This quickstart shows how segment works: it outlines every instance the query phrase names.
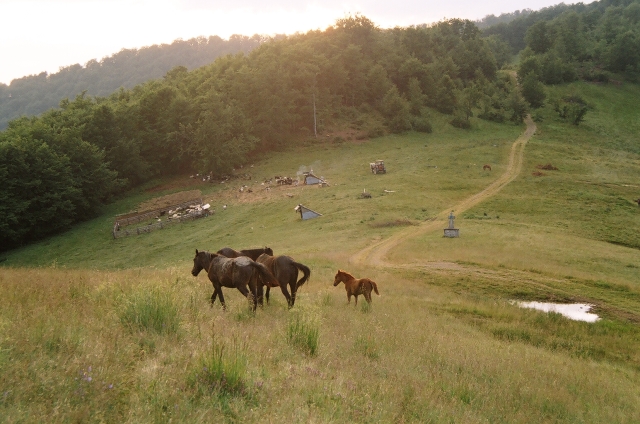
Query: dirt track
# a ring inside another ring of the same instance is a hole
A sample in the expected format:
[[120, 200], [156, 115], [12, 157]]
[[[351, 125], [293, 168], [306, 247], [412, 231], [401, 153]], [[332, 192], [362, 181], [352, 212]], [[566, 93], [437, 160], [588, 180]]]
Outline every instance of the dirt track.
[[381, 241], [371, 245], [358, 252], [350, 258], [350, 262], [357, 265], [364, 265], [380, 267], [389, 267], [398, 266], [401, 264], [390, 264], [384, 261], [387, 253], [396, 246], [408, 238], [423, 235], [428, 232], [437, 230], [441, 231], [447, 224], [447, 217], [452, 210], [456, 216], [464, 212], [479, 203], [496, 194], [505, 186], [515, 179], [521, 171], [525, 146], [536, 130], [536, 125], [528, 115], [525, 120], [526, 128], [523, 134], [516, 139], [511, 148], [506, 171], [496, 180], [482, 191], [438, 213], [435, 219], [424, 223], [417, 227], [411, 226]]

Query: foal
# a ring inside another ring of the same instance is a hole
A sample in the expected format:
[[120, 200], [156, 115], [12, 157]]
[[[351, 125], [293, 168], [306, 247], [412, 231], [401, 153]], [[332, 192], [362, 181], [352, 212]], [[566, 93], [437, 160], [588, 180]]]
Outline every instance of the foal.
[[367, 278], [357, 279], [347, 272], [339, 269], [335, 276], [333, 285], [337, 286], [340, 282], [344, 282], [347, 294], [349, 304], [350, 304], [351, 296], [355, 296], [355, 304], [357, 307], [358, 295], [363, 294], [366, 301], [370, 304], [372, 300], [371, 295], [372, 289], [378, 295], [380, 295], [378, 291], [377, 284], [373, 281]]

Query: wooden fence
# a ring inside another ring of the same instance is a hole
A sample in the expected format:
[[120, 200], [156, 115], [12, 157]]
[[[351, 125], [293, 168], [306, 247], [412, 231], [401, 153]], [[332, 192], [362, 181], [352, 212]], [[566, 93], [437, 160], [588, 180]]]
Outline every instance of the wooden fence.
[[113, 225], [121, 227], [134, 224], [154, 218], [167, 212], [170, 210], [174, 210], [178, 208], [186, 208], [193, 205], [202, 205], [202, 197], [197, 199], [192, 199], [186, 202], [157, 209], [141, 213], [127, 214], [117, 216]]
[[209, 209], [202, 209], [198, 211], [194, 211], [188, 214], [158, 222], [152, 223], [134, 228], [126, 228], [131, 225], [152, 219], [154, 219], [170, 210], [175, 210], [178, 208], [187, 208], [195, 205], [202, 206], [202, 199], [194, 199], [190, 201], [151, 211], [145, 212], [141, 214], [116, 217], [112, 231], [114, 239], [134, 235], [138, 235], [165, 228], [175, 224], [193, 220], [200, 218], [209, 216]]

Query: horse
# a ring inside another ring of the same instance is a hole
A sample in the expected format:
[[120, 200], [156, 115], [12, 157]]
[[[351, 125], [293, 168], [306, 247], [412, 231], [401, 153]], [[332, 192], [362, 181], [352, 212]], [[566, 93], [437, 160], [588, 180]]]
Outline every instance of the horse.
[[237, 251], [233, 249], [228, 247], [224, 247], [216, 253], [229, 258], [235, 258], [244, 256], [250, 257], [254, 262], [261, 254], [265, 253], [269, 255], [273, 256], [273, 252], [271, 248], [267, 247], [256, 249], [248, 249]]
[[[262, 254], [257, 258], [257, 262], [265, 265], [278, 281], [282, 292], [286, 299], [289, 308], [293, 307], [295, 302], [297, 289], [309, 280], [311, 271], [308, 267], [295, 261], [290, 257], [285, 255], [275, 256], [266, 254]], [[262, 292], [263, 286], [259, 285], [258, 292], [259, 301], [262, 301]], [[269, 301], [270, 288], [268, 285], [265, 295], [268, 304]], [[298, 269], [303, 273], [302, 278], [296, 282], [298, 275]], [[291, 295], [287, 289], [287, 284], [290, 287]]]
[[489, 164], [485, 164], [483, 167], [483, 170], [487, 170], [487, 168], [490, 172], [491, 170], [491, 166]]
[[351, 295], [355, 296], [355, 304], [357, 307], [358, 295], [363, 294], [367, 302], [371, 304], [372, 301], [371, 294], [372, 289], [378, 295], [380, 295], [378, 291], [377, 284], [373, 281], [367, 278], [357, 279], [347, 272], [339, 269], [334, 278], [334, 287], [338, 285], [340, 282], [344, 282], [348, 298], [348, 302], [350, 305]]
[[252, 301], [252, 308], [255, 312], [257, 305], [257, 291], [260, 278], [263, 283], [273, 287], [278, 287], [279, 283], [270, 271], [263, 265], [258, 263], [247, 257], [243, 256], [236, 258], [228, 258], [222, 255], [205, 251], [198, 251], [196, 248], [196, 254], [194, 258], [194, 265], [191, 273], [194, 277], [198, 275], [202, 269], [206, 269], [208, 277], [214, 287], [214, 291], [211, 297], [211, 305], [213, 305], [217, 296], [219, 296], [223, 309], [226, 309], [224, 298], [222, 291], [222, 287], [236, 288], [246, 297]]

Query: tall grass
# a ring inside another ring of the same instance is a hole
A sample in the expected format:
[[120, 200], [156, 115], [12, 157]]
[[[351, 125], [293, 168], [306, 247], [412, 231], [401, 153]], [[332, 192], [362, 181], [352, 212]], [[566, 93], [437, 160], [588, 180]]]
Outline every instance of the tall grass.
[[123, 325], [132, 330], [152, 331], [161, 334], [174, 334], [178, 331], [180, 323], [180, 318], [177, 307], [173, 302], [169, 294], [160, 292], [158, 289], [152, 288], [150, 289], [136, 292], [123, 300], [124, 304], [120, 313], [120, 319]]
[[294, 346], [310, 356], [314, 356], [317, 355], [319, 347], [319, 328], [317, 323], [307, 315], [296, 312], [289, 313], [289, 319], [287, 325], [287, 330], [286, 334], [288, 343]]
[[[640, 418], [640, 339], [636, 326], [609, 318], [591, 325], [516, 307], [481, 293], [496, 284], [490, 277], [467, 279], [455, 275], [369, 270], [368, 274], [384, 288], [384, 294], [367, 314], [347, 304], [343, 291], [331, 286], [334, 269], [317, 264], [313, 283], [302, 287], [295, 307], [289, 311], [282, 296], [273, 292], [272, 303], [257, 311], [253, 319], [236, 320], [233, 310], [246, 309], [246, 299], [234, 290], [227, 293], [228, 311], [209, 307], [210, 285], [206, 278], [182, 278], [190, 270], [130, 271], [103, 273], [54, 269], [6, 270], [0, 275], [0, 414], [4, 422], [213, 422], [248, 422], [313, 420], [323, 422], [532, 422], [635, 422]], [[157, 332], [153, 327], [122, 326], [123, 300], [144, 299], [149, 286], [166, 295], [180, 318], [178, 333]], [[534, 273], [529, 276], [538, 286], [546, 281], [544, 275]], [[621, 296], [628, 292], [613, 290]]]
[[200, 394], [213, 394], [219, 396], [248, 396], [247, 367], [246, 346], [242, 345], [237, 338], [233, 339], [230, 346], [224, 341], [219, 341], [214, 337], [209, 350], [202, 354], [191, 371], [188, 380], [189, 384]]

